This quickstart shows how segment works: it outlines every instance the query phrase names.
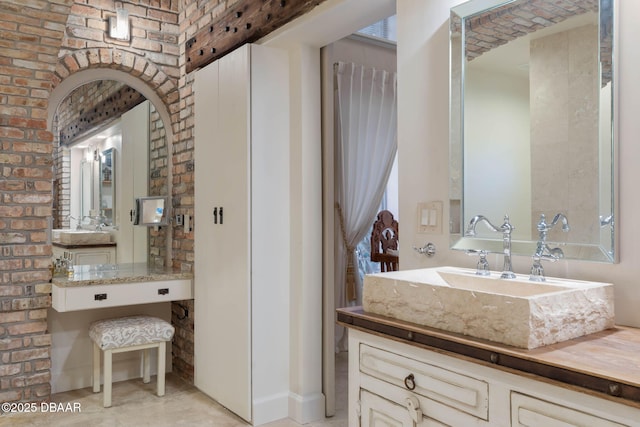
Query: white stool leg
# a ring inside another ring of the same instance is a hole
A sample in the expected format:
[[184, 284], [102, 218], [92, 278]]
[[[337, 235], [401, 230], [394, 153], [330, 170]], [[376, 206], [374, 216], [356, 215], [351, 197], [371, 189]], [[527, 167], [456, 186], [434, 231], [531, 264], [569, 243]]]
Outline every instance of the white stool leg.
[[151, 364], [150, 361], [150, 348], [149, 350], [148, 348], [143, 350], [143, 382], [145, 383], [149, 383], [150, 381]]
[[166, 341], [161, 341], [158, 346], [158, 357], [157, 380], [157, 396], [164, 396], [165, 392], [165, 376], [166, 354]]
[[111, 399], [112, 395], [112, 353], [111, 349], [109, 349], [104, 351], [104, 386], [103, 407], [110, 407], [112, 403]]
[[95, 393], [100, 392], [100, 357], [101, 349], [94, 341], [93, 346], [93, 392]]

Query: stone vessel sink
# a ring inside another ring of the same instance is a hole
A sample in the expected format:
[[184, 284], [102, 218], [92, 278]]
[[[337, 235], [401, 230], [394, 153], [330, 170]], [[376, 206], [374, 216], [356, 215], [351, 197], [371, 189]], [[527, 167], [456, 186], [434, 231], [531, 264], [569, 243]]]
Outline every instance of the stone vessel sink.
[[452, 267], [433, 268], [382, 273], [365, 276], [363, 295], [363, 309], [368, 312], [521, 348], [529, 349], [564, 341], [613, 327], [614, 321], [613, 284], [552, 278], [542, 283], [529, 281], [528, 276], [517, 275], [516, 279], [500, 279], [500, 272], [492, 272], [490, 276], [477, 276], [474, 270]]
[[103, 244], [111, 242], [111, 234], [106, 231], [80, 230], [73, 230], [62, 229], [58, 230], [53, 230], [53, 240], [63, 244], [74, 245], [80, 245]]

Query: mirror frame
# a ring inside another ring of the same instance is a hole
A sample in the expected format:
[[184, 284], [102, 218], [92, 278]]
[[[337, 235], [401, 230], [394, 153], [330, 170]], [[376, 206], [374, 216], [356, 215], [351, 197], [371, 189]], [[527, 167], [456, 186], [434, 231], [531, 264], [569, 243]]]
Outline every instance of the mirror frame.
[[[497, 233], [495, 239], [462, 236], [465, 227], [464, 184], [464, 116], [465, 46], [464, 41], [466, 20], [483, 12], [511, 3], [517, 0], [471, 0], [450, 9], [449, 33], [450, 47], [450, 167], [449, 188], [450, 204], [450, 248], [455, 250], [470, 251], [484, 250], [491, 253], [503, 253], [502, 236]], [[618, 185], [618, 163], [617, 154], [618, 150], [617, 71], [616, 62], [618, 0], [600, 0], [598, 13], [600, 22], [599, 31], [602, 31], [603, 21], [600, 15], [604, 3], [606, 8], [611, 8], [611, 22], [604, 22], [612, 26], [611, 91], [611, 136], [610, 151], [611, 158], [610, 191], [611, 219], [617, 215]], [[610, 233], [601, 233], [600, 242], [592, 244], [565, 242], [547, 242], [552, 245], [561, 247], [566, 254], [565, 258], [612, 263], [618, 262], [618, 233], [614, 220], [600, 227], [608, 227]], [[538, 241], [513, 240], [511, 249], [513, 255], [533, 256]], [[489, 218], [499, 225], [503, 218]], [[474, 215], [483, 213], [474, 211]], [[557, 212], [548, 212], [548, 216]]]
[[147, 226], [153, 227], [158, 226], [167, 225], [169, 216], [168, 209], [168, 198], [164, 196], [146, 196], [136, 198], [135, 201], [134, 225]]

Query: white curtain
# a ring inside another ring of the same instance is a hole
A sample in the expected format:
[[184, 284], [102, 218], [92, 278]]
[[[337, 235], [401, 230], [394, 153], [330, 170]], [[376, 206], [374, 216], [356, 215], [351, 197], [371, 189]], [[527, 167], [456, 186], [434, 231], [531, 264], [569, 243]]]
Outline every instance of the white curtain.
[[[397, 73], [365, 67], [356, 64], [339, 62], [333, 65], [337, 91], [336, 98], [336, 220], [338, 237], [335, 258], [336, 308], [361, 303], [359, 276], [357, 272], [356, 246], [364, 237], [374, 220], [381, 202], [397, 148]], [[344, 328], [337, 327], [336, 332], [336, 352], [346, 349]]]

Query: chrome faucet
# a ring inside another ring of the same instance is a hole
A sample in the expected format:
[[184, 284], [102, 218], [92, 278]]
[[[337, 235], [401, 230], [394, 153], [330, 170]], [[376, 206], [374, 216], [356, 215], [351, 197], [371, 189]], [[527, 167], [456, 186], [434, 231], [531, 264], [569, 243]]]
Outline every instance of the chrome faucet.
[[476, 275], [485, 276], [490, 275], [490, 268], [488, 262], [486, 258], [488, 252], [484, 250], [477, 250], [471, 249], [464, 252], [470, 256], [474, 255], [478, 255], [479, 259], [476, 266]]
[[501, 278], [506, 279], [510, 279], [516, 277], [512, 270], [511, 253], [511, 236], [512, 232], [515, 228], [510, 224], [508, 215], [505, 215], [503, 224], [498, 227], [494, 226], [484, 215], [476, 215], [471, 220], [464, 235], [467, 236], [472, 237], [476, 235], [476, 225], [480, 222], [484, 222], [491, 231], [503, 233], [503, 243], [504, 263]]
[[[102, 231], [104, 226], [106, 225], [104, 222], [104, 216], [102, 215], [97, 215], [93, 216], [89, 215], [86, 215], [82, 217], [82, 221], [81, 222], [88, 218], [89, 220], [89, 225], [91, 225], [95, 226], [95, 231]], [[81, 229], [80, 222], [79, 225], [78, 229]]]
[[568, 232], [570, 228], [566, 215], [559, 213], [554, 216], [554, 217], [550, 224], [547, 223], [545, 215], [541, 214], [540, 219], [537, 225], [537, 229], [539, 233], [539, 238], [537, 243], [536, 250], [533, 256], [533, 262], [529, 280], [534, 281], [541, 282], [546, 280], [544, 273], [544, 269], [541, 262], [543, 260], [554, 262], [564, 257], [562, 249], [558, 247], [554, 248], [550, 248], [546, 241], [549, 232], [561, 219], [562, 223], [562, 232]]

